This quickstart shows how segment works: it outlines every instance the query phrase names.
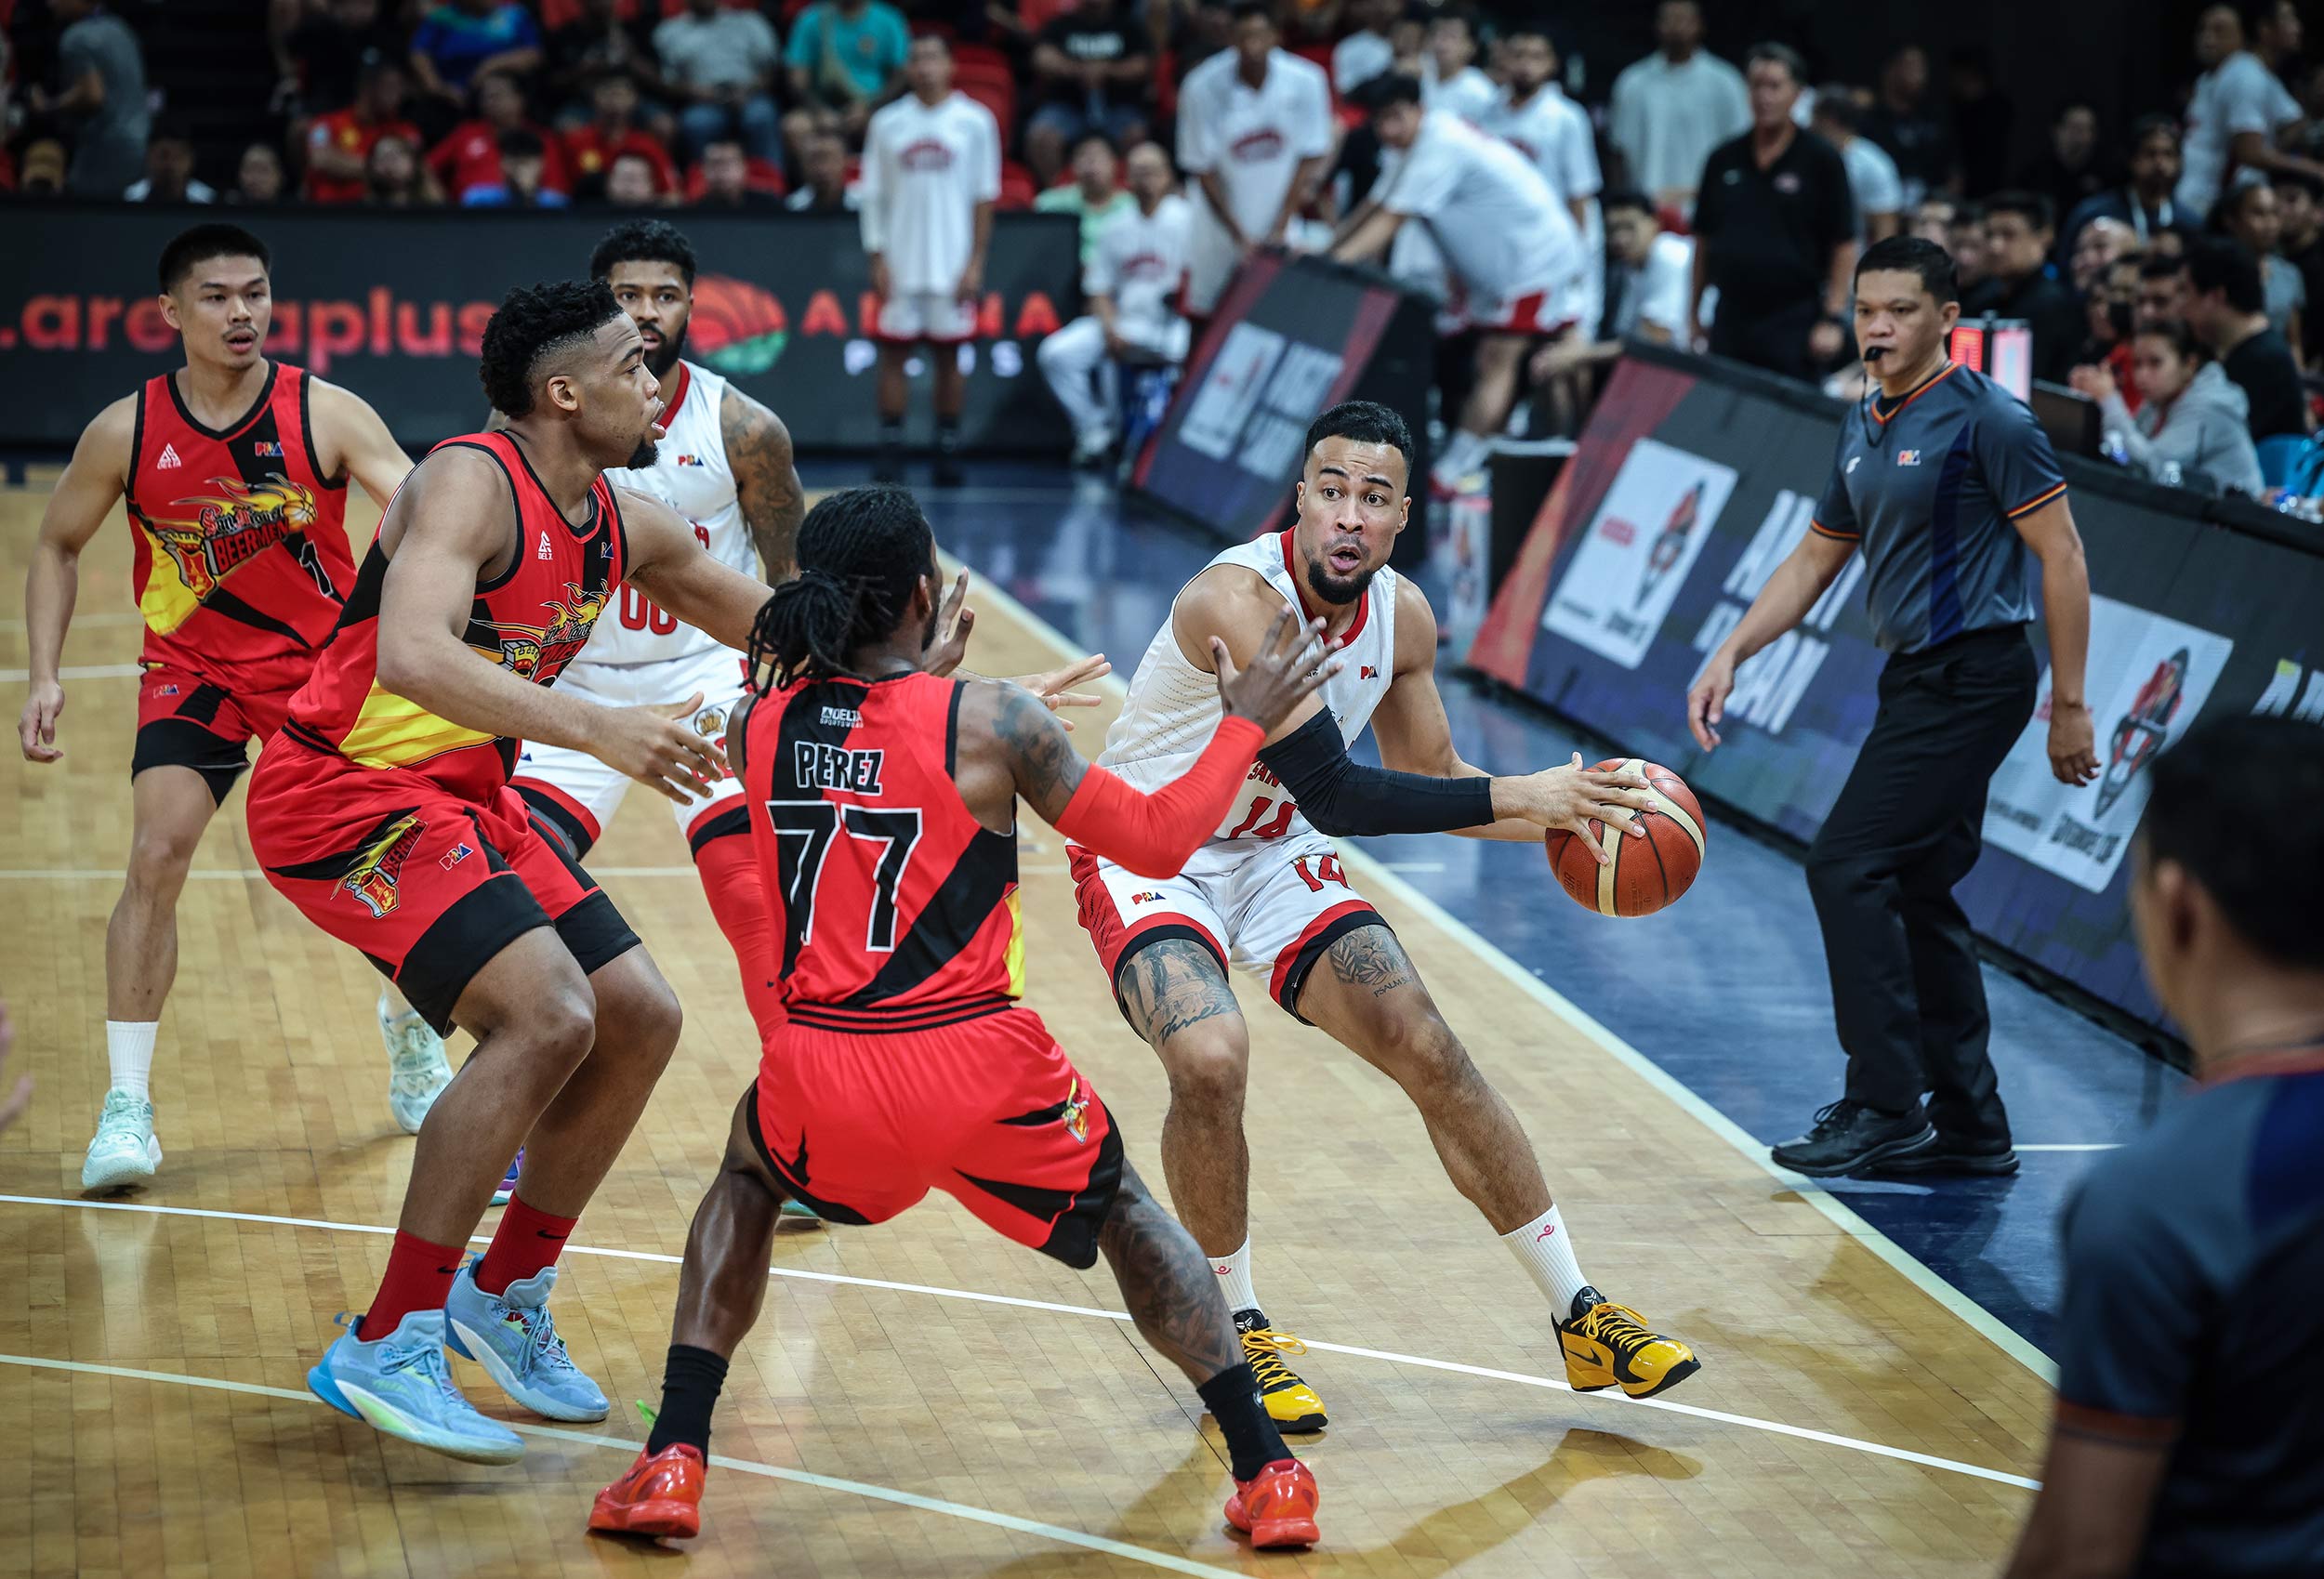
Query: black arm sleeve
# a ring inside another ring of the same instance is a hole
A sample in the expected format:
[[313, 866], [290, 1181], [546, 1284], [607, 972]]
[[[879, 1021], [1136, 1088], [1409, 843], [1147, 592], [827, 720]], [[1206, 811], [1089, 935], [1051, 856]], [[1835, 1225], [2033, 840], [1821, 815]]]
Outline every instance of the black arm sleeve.
[[1305, 724], [1282, 740], [1259, 751], [1259, 760], [1276, 776], [1312, 826], [1334, 836], [1448, 831], [1488, 824], [1496, 821], [1488, 778], [1439, 778], [1359, 765], [1351, 758], [1336, 723], [1327, 710], [1320, 710]]

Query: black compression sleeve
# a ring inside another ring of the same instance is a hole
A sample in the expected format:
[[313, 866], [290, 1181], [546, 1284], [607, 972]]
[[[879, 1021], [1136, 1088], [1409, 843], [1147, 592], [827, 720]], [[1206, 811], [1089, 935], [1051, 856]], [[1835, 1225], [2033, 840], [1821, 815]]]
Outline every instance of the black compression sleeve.
[[1485, 825], [1495, 822], [1489, 778], [1434, 778], [1362, 765], [1351, 759], [1336, 722], [1327, 710], [1319, 710], [1305, 725], [1258, 753], [1259, 760], [1275, 775], [1312, 825], [1327, 835], [1346, 836], [1440, 832]]

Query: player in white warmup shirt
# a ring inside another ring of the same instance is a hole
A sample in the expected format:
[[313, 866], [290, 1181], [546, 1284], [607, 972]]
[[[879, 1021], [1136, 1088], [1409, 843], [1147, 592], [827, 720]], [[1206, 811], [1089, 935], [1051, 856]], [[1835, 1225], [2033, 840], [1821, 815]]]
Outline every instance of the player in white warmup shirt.
[[[1160, 1150], [1174, 1207], [1220, 1275], [1271, 1415], [1285, 1430], [1315, 1429], [1326, 1423], [1318, 1394], [1282, 1363], [1302, 1348], [1264, 1316], [1252, 1283], [1244, 1107], [1249, 1037], [1225, 974], [1231, 963], [1254, 975], [1287, 1013], [1324, 1031], [1396, 1081], [1413, 1100], [1452, 1182], [1482, 1213], [1549, 1296], [1570, 1385], [1650, 1397], [1699, 1368], [1694, 1354], [1587, 1283], [1521, 1125], [1447, 1027], [1385, 921], [1347, 882], [1331, 836], [1441, 831], [1538, 844], [1546, 828], [1586, 829], [1591, 817], [1632, 833], [1634, 809], [1668, 808], [1642, 779], [1565, 766], [1522, 777], [1491, 777], [1459, 759], [1433, 675], [1437, 629], [1425, 596], [1386, 565], [1408, 513], [1409, 431], [1392, 410], [1353, 401], [1324, 413], [1309, 429], [1291, 528], [1221, 553], [1185, 586], [1142, 661], [1099, 761], [1132, 786], [1153, 789], [1186, 769], [1219, 719], [1212, 643], [1246, 664], [1287, 602], [1325, 624], [1341, 667], [1273, 734], [1220, 829], [1174, 878], [1146, 878], [1069, 845], [1080, 914], [1127, 1020], [1159, 1054], [1171, 1086]], [[1357, 766], [1347, 748], [1369, 725], [1385, 769]], [[1306, 1144], [1294, 1121], [1261, 1141]], [[1530, 880], [1548, 884], [1536, 855]]]
[[934, 480], [941, 486], [958, 482], [958, 426], [966, 388], [959, 349], [975, 336], [995, 203], [999, 193], [1001, 134], [989, 110], [952, 89], [953, 59], [943, 37], [914, 37], [905, 73], [909, 91], [873, 114], [867, 128], [859, 185], [862, 238], [878, 299], [880, 455], [875, 475], [881, 480], [901, 480], [907, 358], [915, 347], [927, 346], [933, 367], [937, 443]]
[[1563, 92], [1555, 78], [1557, 57], [1552, 43], [1538, 22], [1520, 21], [1505, 38], [1503, 51], [1509, 84], [1475, 120], [1479, 127], [1509, 142], [1530, 162], [1567, 208], [1578, 231], [1587, 265], [1584, 299], [1574, 317], [1584, 326], [1595, 325], [1603, 309], [1604, 235], [1599, 200], [1603, 181], [1590, 114]]

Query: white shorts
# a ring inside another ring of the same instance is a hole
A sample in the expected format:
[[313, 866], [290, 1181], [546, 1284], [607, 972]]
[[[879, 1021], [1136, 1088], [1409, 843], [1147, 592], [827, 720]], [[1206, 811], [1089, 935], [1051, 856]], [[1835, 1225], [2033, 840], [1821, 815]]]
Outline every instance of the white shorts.
[[[699, 692], [703, 699], [691, 725], [723, 747], [729, 716], [746, 694], [742, 657], [725, 647], [712, 647], [700, 653], [678, 659], [624, 665], [574, 664], [557, 679], [558, 689], [597, 704], [618, 707], [680, 704]], [[579, 853], [586, 853], [610, 823], [634, 781], [588, 753], [526, 742], [520, 753], [511, 783], [537, 814], [562, 831]], [[670, 805], [680, 828], [696, 851], [709, 838], [748, 828], [740, 781], [729, 775], [717, 784], [708, 799]]]
[[961, 300], [946, 292], [924, 291], [899, 293], [880, 302], [877, 323], [877, 339], [912, 344], [924, 340], [941, 344], [961, 344], [976, 337], [976, 302]]
[[1466, 327], [1492, 333], [1509, 333], [1528, 336], [1556, 336], [1581, 320], [1588, 295], [1587, 276], [1578, 274], [1567, 280], [1491, 299], [1471, 294], [1456, 279], [1453, 297], [1447, 305]]
[[1348, 885], [1331, 839], [1309, 828], [1277, 839], [1211, 840], [1196, 851], [1177, 877], [1145, 878], [1076, 846], [1066, 847], [1083, 928], [1089, 932], [1118, 1001], [1121, 967], [1143, 947], [1172, 936], [1198, 941], [1226, 968], [1230, 963], [1264, 980], [1275, 1002], [1297, 1019], [1299, 994], [1314, 965], [1340, 937], [1360, 926], [1386, 924], [1378, 912]]

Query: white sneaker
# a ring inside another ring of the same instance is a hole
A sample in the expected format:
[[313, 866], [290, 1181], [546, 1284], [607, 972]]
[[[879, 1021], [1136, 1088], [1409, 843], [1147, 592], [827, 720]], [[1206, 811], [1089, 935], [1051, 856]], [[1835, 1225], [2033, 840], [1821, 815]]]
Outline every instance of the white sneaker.
[[153, 1107], [151, 1101], [123, 1088], [108, 1090], [96, 1134], [88, 1147], [80, 1178], [84, 1190], [113, 1189], [138, 1184], [153, 1178], [164, 1155], [153, 1131]]
[[391, 1063], [390, 1103], [395, 1123], [405, 1133], [416, 1135], [433, 1103], [453, 1078], [442, 1040], [416, 1011], [397, 1007], [395, 998], [384, 988], [376, 1007], [380, 1033]]

